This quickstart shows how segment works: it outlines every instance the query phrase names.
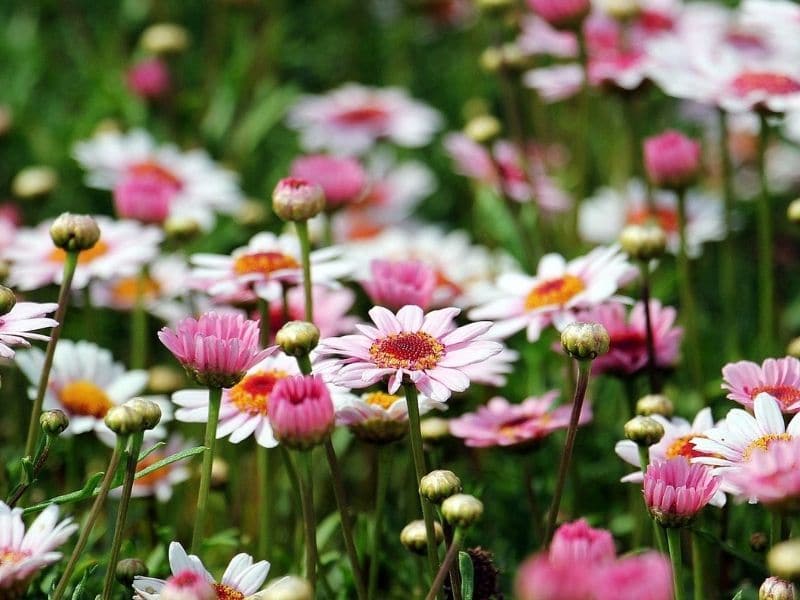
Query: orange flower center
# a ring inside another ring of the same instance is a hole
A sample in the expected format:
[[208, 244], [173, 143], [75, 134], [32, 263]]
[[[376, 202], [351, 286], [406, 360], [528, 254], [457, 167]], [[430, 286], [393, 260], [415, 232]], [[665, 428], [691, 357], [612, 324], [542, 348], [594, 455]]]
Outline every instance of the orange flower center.
[[340, 112], [335, 116], [335, 120], [341, 124], [350, 125], [370, 125], [368, 124], [381, 125], [388, 118], [388, 114], [386, 110], [379, 106], [364, 105], [363, 106]]
[[[172, 463], [138, 478], [135, 481], [135, 485], [152, 486], [167, 477], [172, 468]], [[165, 457], [158, 452], [154, 452], [137, 463], [136, 469], [137, 473], [149, 467]]]
[[793, 439], [791, 434], [787, 433], [780, 434], [767, 434], [751, 442], [745, 449], [743, 453], [743, 461], [747, 462], [751, 459], [754, 452], [758, 451], [762, 452], [767, 451], [772, 443], [776, 441], [789, 441]]
[[287, 372], [279, 370], [257, 372], [247, 375], [229, 391], [229, 399], [239, 411], [255, 415], [267, 415], [268, 403], [269, 396], [278, 381], [288, 376]]
[[213, 584], [217, 595], [218, 600], [244, 600], [244, 594], [237, 590], [232, 587], [225, 584]]
[[9, 565], [16, 564], [21, 562], [30, 556], [30, 553], [16, 550], [9, 548], [7, 549], [0, 549], [0, 565]]
[[399, 399], [399, 396], [381, 392], [367, 393], [363, 396], [363, 400], [368, 404], [380, 407], [387, 410]]
[[59, 400], [71, 415], [90, 416], [101, 420], [113, 405], [111, 401], [103, 390], [95, 384], [87, 380], [76, 380], [65, 385], [59, 392]]
[[664, 207], [657, 207], [654, 211], [644, 208], [629, 211], [626, 220], [627, 224], [632, 225], [643, 225], [652, 222], [657, 223], [666, 233], [674, 233], [678, 231], [678, 216], [676, 211], [672, 209]]
[[672, 459], [681, 456], [690, 459], [702, 456], [706, 456], [706, 454], [696, 450], [692, 441], [693, 438], [704, 438], [704, 435], [690, 433], [690, 434], [678, 437], [667, 447], [665, 454], [667, 459]]
[[242, 255], [235, 260], [234, 265], [234, 272], [238, 275], [243, 275], [255, 273], [267, 276], [276, 271], [286, 269], [299, 268], [300, 265], [295, 258], [279, 252], [271, 251], [265, 251]]
[[[138, 277], [127, 277], [118, 280], [113, 286], [111, 292], [115, 300], [121, 304], [130, 305], [135, 304], [139, 288], [140, 282]], [[141, 282], [142, 288], [142, 297], [146, 300], [151, 300], [157, 298], [160, 292], [160, 285], [154, 280], [148, 277]]]
[[542, 307], [554, 305], [563, 305], [576, 295], [585, 289], [583, 281], [579, 278], [572, 275], [567, 274], [559, 278], [548, 280], [538, 284], [529, 292], [525, 300], [525, 309], [529, 311], [537, 309]]
[[782, 404], [784, 408], [789, 406], [800, 400], [800, 389], [792, 386], [787, 386], [761, 386], [754, 388], [750, 391], [750, 395], [751, 399], [755, 399], [758, 394], [766, 392], [777, 399]]
[[[104, 255], [108, 252], [109, 248], [107, 243], [102, 240], [98, 240], [96, 244], [91, 248], [80, 252], [78, 256], [78, 264], [81, 265], [87, 264]], [[64, 263], [66, 259], [66, 251], [60, 248], [53, 248], [48, 257], [49, 262]]]
[[183, 185], [181, 180], [167, 168], [153, 161], [145, 161], [133, 165], [128, 169], [128, 173], [132, 176], [137, 177], [144, 177], [156, 180], [175, 188], [180, 189]]
[[370, 348], [370, 354], [378, 367], [383, 368], [418, 370], [430, 369], [436, 366], [445, 353], [444, 345], [427, 333], [419, 331], [391, 334], [373, 343]]
[[731, 83], [734, 92], [740, 95], [745, 95], [752, 92], [764, 92], [771, 95], [785, 95], [800, 92], [800, 82], [788, 76], [778, 73], [753, 71], [743, 73], [737, 76]]

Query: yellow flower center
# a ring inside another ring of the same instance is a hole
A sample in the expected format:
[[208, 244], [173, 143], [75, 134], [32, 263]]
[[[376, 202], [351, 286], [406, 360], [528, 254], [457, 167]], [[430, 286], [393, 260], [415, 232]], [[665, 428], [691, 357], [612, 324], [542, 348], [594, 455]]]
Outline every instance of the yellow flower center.
[[109, 409], [113, 406], [105, 391], [89, 380], [79, 380], [68, 383], [59, 391], [59, 400], [71, 415], [90, 416], [100, 419], [104, 418]]
[[745, 449], [742, 456], [744, 462], [748, 462], [752, 457], [753, 453], [757, 451], [763, 452], [768, 450], [771, 444], [776, 441], [788, 441], [792, 440], [792, 435], [788, 433], [783, 433], [781, 434], [768, 434], [757, 439], [750, 443]]
[[761, 393], [767, 393], [776, 398], [783, 406], [785, 408], [800, 400], [800, 389], [792, 386], [782, 385], [784, 386], [760, 386], [755, 388], [750, 391], [750, 395], [751, 399], [755, 399], [756, 396]]
[[[112, 294], [114, 298], [119, 304], [132, 305], [136, 302], [140, 282], [138, 277], [127, 277], [118, 280], [112, 287]], [[148, 277], [141, 282], [142, 288], [142, 297], [147, 300], [153, 299], [157, 298], [160, 292], [160, 285], [154, 280]]]
[[528, 294], [525, 300], [525, 309], [529, 311], [537, 309], [545, 306], [558, 305], [563, 305], [576, 295], [585, 289], [583, 281], [579, 278], [575, 276], [567, 274], [562, 277], [545, 281], [535, 286]]
[[278, 381], [288, 376], [287, 372], [279, 370], [258, 371], [247, 375], [229, 391], [229, 399], [239, 411], [255, 415], [267, 415], [269, 395]]
[[387, 410], [400, 398], [399, 396], [381, 392], [374, 392], [363, 395], [363, 399], [366, 403], [380, 407]]
[[430, 369], [436, 366], [445, 353], [445, 346], [429, 334], [421, 332], [405, 332], [389, 335], [373, 342], [369, 350], [371, 356], [378, 367], [399, 369], [420, 370]]
[[[81, 265], [87, 264], [104, 255], [109, 251], [109, 245], [102, 240], [98, 240], [96, 244], [91, 248], [80, 252], [78, 256], [78, 264]], [[53, 248], [48, 257], [49, 262], [64, 263], [66, 259], [66, 251], [60, 248]]]
[[16, 550], [9, 548], [7, 549], [0, 549], [0, 565], [9, 565], [16, 564], [21, 562], [30, 556], [30, 553]]
[[705, 456], [705, 454], [695, 450], [692, 440], [694, 438], [702, 438], [706, 436], [691, 433], [677, 438], [670, 444], [666, 450], [665, 455], [667, 459], [671, 459], [682, 456], [688, 459], [694, 458], [700, 456]]
[[225, 584], [214, 584], [213, 586], [215, 589], [217, 596], [218, 600], [243, 600], [245, 595], [232, 587]]
[[235, 260], [233, 268], [236, 275], [243, 275], [255, 273], [267, 276], [272, 273], [280, 270], [298, 268], [300, 265], [294, 257], [278, 252], [270, 251], [242, 255]]

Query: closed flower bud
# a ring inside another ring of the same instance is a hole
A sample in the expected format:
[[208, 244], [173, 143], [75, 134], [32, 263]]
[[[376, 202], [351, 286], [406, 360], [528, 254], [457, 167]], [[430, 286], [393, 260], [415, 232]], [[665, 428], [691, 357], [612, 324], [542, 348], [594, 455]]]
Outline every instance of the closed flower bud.
[[197, 220], [186, 216], [169, 216], [163, 223], [164, 232], [169, 239], [178, 242], [186, 242], [191, 240], [198, 236], [203, 231]]
[[271, 392], [268, 407], [268, 416], [276, 439], [289, 448], [303, 450], [311, 448], [327, 440], [334, 426], [334, 410], [332, 401], [326, 385], [318, 375], [287, 377], [279, 380]]
[[58, 436], [69, 427], [69, 419], [65, 413], [58, 409], [46, 410], [41, 414], [39, 419], [40, 425], [44, 433], [49, 436]]
[[96, 222], [91, 216], [63, 213], [52, 224], [50, 228], [51, 238], [55, 246], [66, 251], [81, 251], [91, 249], [99, 241], [101, 232]]
[[8, 314], [13, 309], [16, 304], [16, 295], [10, 288], [0, 285], [0, 316]]
[[158, 394], [168, 394], [173, 392], [186, 386], [186, 379], [183, 372], [177, 369], [161, 365], [150, 368], [148, 372], [148, 387], [151, 392]]
[[139, 42], [142, 48], [148, 52], [154, 54], [169, 54], [181, 52], [187, 48], [189, 43], [189, 37], [185, 28], [179, 25], [171, 23], [159, 23], [150, 26], [143, 32]]
[[626, 438], [636, 443], [638, 446], [645, 447], [658, 443], [664, 435], [665, 432], [663, 426], [654, 419], [648, 416], [644, 416], [638, 415], [624, 424], [624, 433]]
[[622, 248], [632, 259], [643, 261], [647, 261], [662, 257], [666, 249], [667, 239], [664, 230], [659, 226], [655, 224], [645, 224], [643, 225], [629, 225], [624, 228], [620, 234], [619, 241]]
[[263, 202], [252, 200], [247, 200], [240, 206], [235, 215], [235, 219], [237, 223], [245, 227], [257, 227], [266, 223], [269, 218], [269, 214]]
[[421, 478], [419, 488], [419, 494], [434, 504], [439, 504], [448, 497], [460, 493], [462, 488], [460, 479], [452, 471], [446, 470], [434, 470]]
[[320, 337], [320, 331], [313, 323], [305, 321], [289, 321], [277, 331], [275, 340], [277, 345], [280, 346], [284, 353], [290, 356], [299, 357], [307, 356], [318, 344]]
[[786, 351], [787, 355], [792, 356], [796, 358], [800, 358], [800, 337], [796, 337], [790, 341], [787, 347]]
[[11, 186], [12, 193], [17, 197], [23, 199], [30, 199], [43, 196], [51, 192], [56, 186], [58, 182], [58, 177], [56, 173], [52, 168], [45, 166], [29, 166], [18, 172], [12, 181]]
[[439, 443], [450, 437], [449, 420], [439, 417], [428, 417], [421, 421], [420, 426], [422, 438], [424, 442], [434, 444]]
[[[427, 539], [425, 523], [423, 520], [415, 520], [406, 525], [401, 532], [400, 537], [401, 543], [410, 551], [419, 554], [425, 554], [427, 547]], [[437, 547], [441, 544], [444, 539], [443, 530], [439, 522], [434, 522], [434, 530], [435, 542]]]
[[656, 185], [663, 188], [677, 190], [685, 189], [696, 181], [699, 175], [701, 150], [698, 142], [689, 138], [678, 131], [671, 130], [649, 138], [644, 141], [644, 162], [648, 177]]
[[794, 539], [776, 544], [769, 552], [767, 556], [767, 564], [770, 574], [795, 583], [800, 582], [800, 539]]
[[305, 221], [315, 216], [324, 210], [326, 206], [325, 196], [322, 187], [319, 185], [297, 177], [290, 177], [280, 180], [273, 191], [272, 204], [274, 212], [285, 221]]
[[160, 407], [156, 402], [144, 398], [139, 397], [131, 399], [124, 404], [140, 413], [142, 420], [142, 424], [143, 430], [150, 430], [156, 427], [161, 420], [162, 412]]
[[483, 513], [484, 508], [483, 503], [472, 495], [464, 494], [456, 494], [445, 499], [441, 506], [442, 514], [447, 521], [453, 525], [461, 527], [467, 527], [479, 520]]
[[310, 584], [307, 580], [297, 576], [286, 576], [273, 582], [264, 590], [244, 599], [247, 600], [313, 600], [314, 596], [313, 591]]
[[128, 435], [139, 432], [143, 430], [143, 419], [141, 414], [136, 410], [128, 406], [123, 405], [111, 408], [106, 415], [104, 421], [107, 427], [118, 435]]
[[116, 566], [115, 575], [118, 582], [127, 588], [131, 587], [134, 579], [136, 576], [145, 577], [148, 575], [148, 569], [144, 562], [138, 559], [132, 558], [120, 560]]
[[480, 144], [488, 143], [499, 135], [501, 131], [501, 123], [497, 118], [491, 115], [484, 114], [475, 117], [466, 124], [464, 131], [465, 135], [474, 141]]
[[650, 394], [644, 396], [637, 401], [636, 408], [636, 414], [644, 416], [660, 415], [668, 419], [672, 417], [674, 413], [674, 408], [673, 404], [669, 398], [662, 394]]
[[584, 323], [576, 322], [568, 325], [561, 333], [561, 344], [566, 353], [576, 360], [591, 360], [608, 352], [610, 341], [609, 335], [605, 327], [597, 323]]
[[759, 590], [758, 600], [795, 600], [794, 587], [791, 582], [775, 577], [769, 577], [764, 581]]
[[794, 199], [789, 205], [787, 209], [787, 216], [790, 221], [795, 224], [800, 224], [800, 199]]

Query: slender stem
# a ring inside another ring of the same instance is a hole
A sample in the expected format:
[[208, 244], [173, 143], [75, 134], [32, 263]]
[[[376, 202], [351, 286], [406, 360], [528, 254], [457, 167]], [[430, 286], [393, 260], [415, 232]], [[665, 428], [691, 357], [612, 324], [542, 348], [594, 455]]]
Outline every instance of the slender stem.
[[261, 348], [265, 348], [269, 345], [270, 335], [270, 322], [271, 318], [269, 301], [259, 297], [257, 302], [259, 311], [259, 341]]
[[[663, 530], [650, 515], [646, 502], [643, 497], [645, 513], [652, 524], [654, 534], [654, 538], [660, 552], [665, 554], [667, 545], [664, 539]], [[643, 477], [649, 464], [649, 448], [647, 447], [638, 446], [640, 467], [641, 467]]]
[[352, 524], [348, 510], [347, 501], [340, 466], [330, 437], [324, 444], [327, 459], [332, 477], [335, 499], [340, 515], [341, 526], [346, 550], [353, 572], [358, 600], [367, 600], [367, 592], [354, 541], [352, 535]]
[[193, 554], [198, 554], [204, 533], [204, 529], [210, 485], [216, 438], [222, 394], [222, 388], [209, 388], [209, 402], [208, 417], [205, 434], [204, 444], [206, 448], [203, 454], [200, 483], [191, 548]]
[[262, 558], [266, 556], [272, 545], [271, 533], [273, 528], [275, 508], [275, 495], [272, 491], [273, 475], [272, 455], [269, 449], [257, 444], [256, 452], [258, 480], [260, 492], [259, 501], [260, 505], [259, 518], [258, 556]]
[[312, 367], [309, 355], [303, 355], [295, 357], [301, 372], [305, 375], [310, 375], [312, 372]]
[[311, 274], [310, 255], [310, 242], [309, 238], [308, 225], [306, 221], [297, 221], [295, 224], [297, 233], [301, 246], [303, 273], [303, 280], [305, 303], [305, 320], [313, 323], [313, 303]]
[[731, 158], [727, 143], [728, 137], [728, 126], [726, 114], [720, 108], [718, 112], [720, 135], [721, 174], [723, 187], [725, 236], [720, 257], [720, 285], [722, 300], [722, 311], [725, 335], [727, 360], [731, 360], [738, 355], [738, 334], [739, 328], [736, 315], [737, 302], [735, 256], [736, 248], [733, 237], [733, 208], [735, 200], [732, 178], [733, 170]]
[[552, 504], [550, 508], [544, 541], [544, 547], [548, 547], [554, 532], [566, 478], [569, 468], [578, 426], [580, 416], [591, 369], [591, 361], [578, 361], [578, 379], [575, 391], [567, 436], [564, 450], [562, 454]]
[[127, 436], [117, 436], [115, 448], [111, 456], [108, 467], [101, 484], [98, 494], [82, 529], [78, 540], [65, 569], [53, 594], [52, 600], [61, 600], [65, 592], [78, 561], [82, 556], [92, 530], [101, 512], [119, 464], [121, 456], [127, 443]]
[[[409, 417], [410, 441], [418, 488], [422, 477], [426, 474], [426, 467], [420, 428], [420, 417], [417, 390], [412, 382], [407, 381], [403, 383]], [[427, 555], [431, 577], [435, 578], [438, 570], [438, 555], [435, 538], [434, 521], [432, 506], [425, 498], [419, 495], [421, 507], [426, 529], [427, 549]]]
[[681, 544], [680, 538], [681, 530], [677, 528], [665, 528], [668, 542], [669, 553], [672, 564], [673, 576], [674, 594], [675, 600], [683, 600], [683, 591], [681, 587], [682, 576], [681, 578], [682, 567]]
[[392, 454], [389, 448], [380, 446], [376, 449], [378, 454], [377, 473], [377, 479], [375, 499], [374, 522], [373, 533], [371, 542], [369, 576], [368, 583], [368, 600], [377, 600], [377, 582], [380, 564], [380, 549], [383, 515], [391, 472]]
[[760, 113], [760, 128], [758, 150], [758, 170], [760, 179], [761, 191], [757, 206], [758, 270], [759, 314], [758, 347], [762, 357], [770, 356], [775, 332], [774, 299], [774, 278], [772, 258], [772, 227], [770, 211], [770, 194], [766, 169], [766, 152], [769, 140], [769, 126], [765, 115]]
[[424, 600], [434, 600], [449, 574], [451, 567], [455, 562], [458, 555], [463, 537], [463, 533], [461, 528], [457, 528], [454, 535], [453, 539], [442, 563]]
[[6, 504], [11, 508], [15, 507], [17, 503], [34, 482], [49, 456], [50, 449], [54, 438], [47, 434], [41, 444], [41, 448], [37, 449], [36, 457], [34, 463], [32, 471], [33, 471], [31, 480], [23, 483], [18, 486], [7, 500]]
[[291, 454], [284, 445], [279, 445], [278, 449], [281, 455], [293, 493], [294, 499], [293, 497], [294, 506], [298, 506], [302, 507], [302, 493], [301, 488], [302, 486], [297, 468]]
[[698, 534], [694, 530], [691, 534], [693, 579], [693, 594], [694, 600], [705, 600], [706, 596], [705, 593], [704, 576], [705, 572], [704, 561], [704, 554], [702, 546], [702, 542]]
[[679, 272], [678, 281], [681, 300], [681, 308], [683, 313], [686, 329], [687, 351], [690, 371], [694, 388], [702, 393], [703, 386], [701, 357], [697, 327], [695, 299], [693, 294], [692, 277], [687, 248], [687, 237], [686, 194], [684, 189], [677, 191], [679, 236], [680, 240], [677, 260]]
[[313, 464], [311, 456], [312, 452], [308, 451], [301, 453], [301, 460], [303, 461], [305, 470], [305, 480], [301, 476], [300, 481], [301, 498], [304, 526], [306, 553], [306, 574], [313, 591], [316, 587], [317, 573], [317, 555], [316, 532], [316, 524], [313, 501]]
[[61, 333], [69, 299], [69, 294], [74, 273], [77, 266], [79, 251], [68, 251], [65, 259], [61, 285], [58, 298], [58, 306], [54, 318], [57, 322], [52, 331], [47, 347], [29, 424], [24, 456], [31, 457], [35, 448], [39, 430], [39, 420], [52, 366], [55, 350]]
[[329, 247], [334, 245], [334, 234], [333, 227], [334, 213], [326, 211], [324, 215], [324, 225], [323, 238], [325, 246]]
[[644, 306], [645, 320], [647, 354], [648, 358], [648, 379], [651, 393], [658, 393], [660, 386], [658, 380], [657, 369], [655, 345], [653, 332], [650, 299], [651, 295], [650, 267], [648, 261], [642, 261], [640, 265], [641, 277], [642, 277], [641, 292], [642, 301]]
[[131, 315], [131, 335], [130, 360], [132, 369], [141, 369], [145, 368], [147, 359], [147, 348], [148, 336], [147, 334], [148, 322], [144, 299], [145, 295], [145, 288], [147, 281], [147, 276], [146, 267], [142, 267], [136, 279], [135, 302]]
[[125, 469], [124, 479], [121, 494], [108, 566], [105, 576], [102, 595], [102, 600], [110, 600], [112, 593], [115, 578], [116, 566], [119, 556], [127, 514], [138, 463], [138, 459], [143, 440], [144, 432], [140, 432], [130, 436]]

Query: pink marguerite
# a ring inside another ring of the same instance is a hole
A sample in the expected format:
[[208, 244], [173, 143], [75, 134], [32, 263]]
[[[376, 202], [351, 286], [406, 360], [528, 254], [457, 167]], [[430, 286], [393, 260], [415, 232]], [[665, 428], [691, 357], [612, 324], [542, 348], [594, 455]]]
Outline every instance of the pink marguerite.
[[671, 189], [684, 189], [695, 182], [699, 174], [701, 153], [700, 144], [677, 131], [669, 130], [661, 134], [645, 139], [643, 147], [645, 167], [649, 178], [656, 186]]
[[608, 530], [592, 528], [584, 518], [561, 525], [555, 533], [549, 548], [549, 556], [551, 561], [565, 563], [573, 561], [584, 565], [594, 565], [612, 562], [616, 556], [616, 551], [612, 535]]
[[156, 58], [151, 58], [137, 63], [130, 68], [126, 75], [127, 85], [132, 92], [143, 99], [157, 99], [164, 96], [169, 91], [171, 84], [171, 78], [169, 69], [167, 65], [163, 60]]
[[452, 307], [424, 313], [420, 306], [406, 305], [395, 314], [380, 306], [373, 307], [368, 313], [376, 326], [358, 325], [359, 334], [323, 339], [317, 349], [321, 358], [331, 357], [325, 363], [324, 370], [335, 384], [350, 388], [363, 388], [388, 379], [388, 392], [393, 395], [406, 380], [412, 382], [421, 393], [439, 401], [446, 401], [452, 393], [466, 390], [471, 381], [462, 368], [480, 362], [500, 352], [504, 346], [494, 341], [477, 339], [492, 327], [491, 322], [478, 322], [456, 328], [454, 320], [461, 310]]
[[528, 6], [537, 14], [554, 27], [572, 29], [576, 28], [590, 12], [591, 8], [591, 4], [590, 0], [527, 0]]
[[746, 360], [726, 364], [722, 370], [723, 380], [722, 387], [728, 391], [728, 398], [752, 410], [754, 400], [759, 394], [764, 393], [768, 394], [777, 400], [782, 411], [787, 414], [793, 414], [800, 411], [800, 360], [793, 357], [788, 356], [781, 358], [767, 358], [760, 366], [756, 363]]
[[688, 524], [711, 500], [720, 486], [720, 481], [708, 466], [696, 463], [691, 463], [684, 457], [680, 456], [675, 458], [651, 463], [645, 472], [643, 489], [646, 504], [652, 516], [664, 527], [682, 527]]
[[294, 160], [290, 168], [291, 177], [301, 178], [319, 185], [325, 193], [326, 206], [328, 210], [333, 210], [347, 204], [359, 201], [367, 191], [368, 179], [366, 171], [356, 159], [323, 155], [310, 155], [300, 157]]
[[268, 413], [275, 437], [281, 443], [291, 448], [300, 449], [307, 449], [319, 444], [329, 437], [335, 423], [334, 406], [327, 386], [319, 375], [299, 375], [284, 378], [277, 382], [273, 388], [268, 407]]
[[657, 552], [652, 551], [637, 555], [625, 557], [598, 571], [594, 579], [592, 600], [673, 600], [673, 580], [671, 564], [667, 557]]
[[187, 569], [171, 576], [166, 580], [163, 588], [160, 593], [160, 600], [218, 600], [218, 595], [215, 589], [203, 575], [197, 571], [191, 569]]
[[418, 260], [394, 261], [376, 259], [370, 263], [371, 279], [364, 281], [362, 285], [374, 304], [386, 307], [391, 310], [398, 310], [408, 304], [416, 305], [425, 310], [429, 309], [432, 302], [435, 289], [438, 283], [436, 273], [430, 266]]
[[724, 477], [738, 491], [740, 496], [752, 502], [758, 502], [768, 507], [783, 511], [797, 511], [800, 507], [800, 439], [795, 438], [790, 440], [779, 440], [769, 445], [765, 451], [757, 453], [738, 470], [727, 473]]
[[50, 336], [34, 332], [42, 329], [55, 327], [58, 323], [53, 319], [46, 316], [55, 312], [58, 307], [56, 303], [21, 302], [14, 305], [10, 311], [0, 317], [0, 357], [8, 359], [14, 358], [15, 354], [13, 348], [18, 347], [30, 348], [29, 340], [48, 341]]

